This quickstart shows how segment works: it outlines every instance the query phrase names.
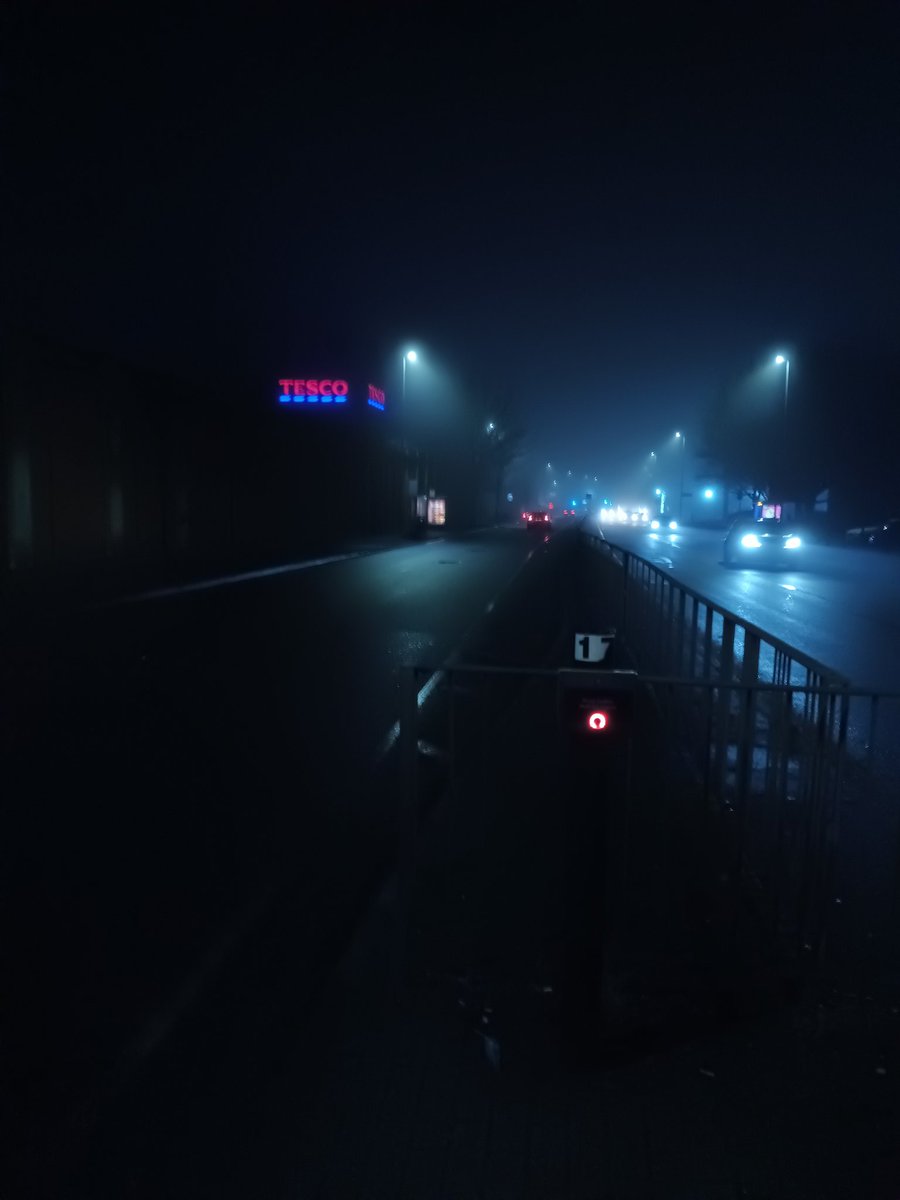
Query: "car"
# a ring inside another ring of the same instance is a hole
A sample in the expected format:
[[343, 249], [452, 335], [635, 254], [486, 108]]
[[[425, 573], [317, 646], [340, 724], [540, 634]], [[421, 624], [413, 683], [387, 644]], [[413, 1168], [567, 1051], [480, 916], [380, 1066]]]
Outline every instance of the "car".
[[543, 510], [536, 510], [525, 513], [526, 527], [529, 531], [544, 533], [548, 532], [552, 528], [552, 523], [549, 514]]
[[867, 532], [866, 545], [882, 550], [890, 550], [895, 551], [900, 550], [900, 518], [893, 516]]
[[723, 557], [725, 565], [756, 565], [770, 563], [785, 564], [796, 559], [803, 546], [803, 540], [792, 524], [782, 519], [782, 505], [766, 503], [757, 505], [752, 513], [739, 515], [732, 524], [724, 540]]

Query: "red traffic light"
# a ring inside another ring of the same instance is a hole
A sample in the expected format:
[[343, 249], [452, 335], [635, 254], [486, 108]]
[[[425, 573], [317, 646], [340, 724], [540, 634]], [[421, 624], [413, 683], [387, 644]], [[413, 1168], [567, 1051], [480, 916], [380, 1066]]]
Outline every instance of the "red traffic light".
[[587, 721], [588, 727], [593, 731], [601, 731], [609, 728], [609, 718], [607, 713], [601, 710], [596, 710], [589, 713]]

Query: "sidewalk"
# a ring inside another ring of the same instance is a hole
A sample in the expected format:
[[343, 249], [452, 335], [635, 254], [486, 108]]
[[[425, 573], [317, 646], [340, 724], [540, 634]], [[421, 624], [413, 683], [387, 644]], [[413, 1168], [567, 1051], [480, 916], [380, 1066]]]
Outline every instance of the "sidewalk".
[[373, 554], [455, 536], [464, 536], [482, 530], [460, 531], [448, 534], [444, 528], [433, 527], [423, 538], [393, 534], [328, 539], [323, 537], [310, 539], [289, 555], [228, 556], [162, 561], [120, 561], [112, 559], [56, 569], [31, 569], [5, 575], [0, 581], [0, 641], [8, 633], [14, 633], [18, 620], [50, 617], [87, 605], [107, 602], [163, 589], [203, 585], [204, 581], [289, 570], [308, 561], [325, 557]]
[[[727, 979], [709, 947], [716, 921], [690, 884], [679, 807], [691, 798], [679, 792], [660, 746], [644, 744], [635, 761], [629, 898], [611, 978], [611, 1004], [591, 1029], [574, 1026], [564, 995], [571, 962], [571, 900], [592, 894], [571, 873], [591, 809], [609, 799], [601, 790], [573, 804], [556, 753], [552, 697], [531, 692], [486, 739], [487, 757], [456, 784], [420, 837], [405, 986], [397, 1001], [390, 970], [397, 926], [396, 896], [388, 893], [355, 944], [317, 1020], [320, 1084], [303, 1088], [302, 1111], [282, 1116], [292, 1150], [283, 1194], [337, 1198], [583, 1198], [587, 1200], [761, 1200], [844, 1197], [886, 1199], [900, 1196], [900, 1019], [896, 1002], [836, 992], [789, 1003], [774, 977]], [[310, 1080], [308, 1052], [287, 1069]]]

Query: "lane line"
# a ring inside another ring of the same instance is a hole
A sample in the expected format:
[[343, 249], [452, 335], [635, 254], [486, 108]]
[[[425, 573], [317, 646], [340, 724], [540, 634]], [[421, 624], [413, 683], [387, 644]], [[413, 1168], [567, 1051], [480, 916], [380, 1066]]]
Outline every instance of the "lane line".
[[[417, 707], [422, 709], [436, 689], [443, 680], [445, 673], [443, 669], [436, 669], [417, 693]], [[382, 761], [393, 748], [399, 738], [400, 730], [400, 722], [397, 718], [382, 741], [376, 754], [376, 761]]]
[[189, 583], [154, 589], [104, 602], [96, 607], [103, 608], [173, 597], [295, 572], [361, 557], [361, 552], [351, 552], [343, 554], [329, 556], [224, 576]]
[[[437, 668], [419, 690], [417, 697], [417, 707], [421, 710], [445, 677], [445, 669]], [[400, 734], [400, 722], [397, 718], [382, 740], [376, 753], [376, 762], [381, 762], [390, 752], [396, 744]], [[501, 588], [486, 607], [485, 612], [490, 614], [499, 598], [515, 581], [528, 565], [539, 547], [533, 547], [528, 553], [525, 559]], [[458, 661], [459, 647], [464, 644], [481, 619], [480, 617], [473, 622], [459, 639], [455, 648], [446, 657], [444, 661], [447, 666], [451, 666]]]

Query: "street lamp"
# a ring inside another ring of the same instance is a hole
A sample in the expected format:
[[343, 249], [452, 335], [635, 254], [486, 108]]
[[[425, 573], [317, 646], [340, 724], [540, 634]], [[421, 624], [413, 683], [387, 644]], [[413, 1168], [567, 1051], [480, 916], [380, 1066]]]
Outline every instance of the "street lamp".
[[487, 427], [487, 432], [490, 433], [494, 431], [495, 427], [494, 423], [492, 422], [488, 422]]
[[784, 388], [784, 416], [786, 421], [789, 386], [790, 360], [785, 356], [780, 354], [775, 357], [775, 365], [784, 365], [785, 369]]
[[[415, 482], [414, 500], [412, 499], [411, 519], [413, 530], [417, 528], [418, 514], [418, 497], [421, 491], [421, 454], [418, 447], [415, 452], [415, 479], [409, 474], [408, 481], [411, 486]], [[407, 419], [405, 403], [407, 363], [415, 363], [417, 359], [417, 352], [412, 348], [402, 354], [402, 374], [401, 395], [403, 419]], [[425, 476], [426, 492], [427, 490], [428, 470], [426, 461]]]
[[679, 524], [683, 519], [684, 482], [686, 435], [677, 430], [674, 437], [681, 442], [681, 480], [679, 500]]
[[407, 362], [414, 363], [417, 361], [417, 352], [413, 348], [404, 353], [402, 360], [402, 386], [401, 391], [402, 399], [405, 400]]

